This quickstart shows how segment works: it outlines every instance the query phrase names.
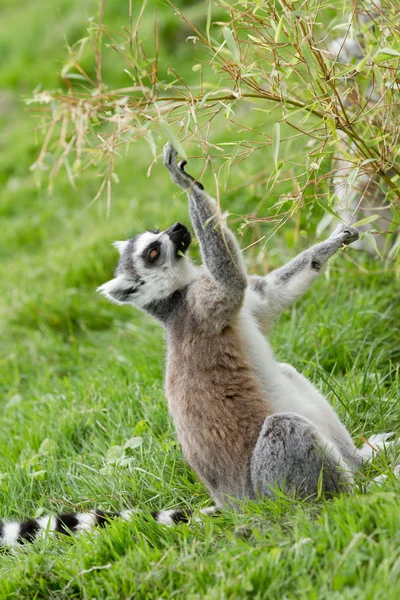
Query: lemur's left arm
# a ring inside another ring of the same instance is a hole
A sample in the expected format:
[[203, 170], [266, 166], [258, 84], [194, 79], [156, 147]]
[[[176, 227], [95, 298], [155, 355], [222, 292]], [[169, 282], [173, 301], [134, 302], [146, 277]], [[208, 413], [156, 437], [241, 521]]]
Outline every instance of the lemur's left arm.
[[328, 239], [311, 247], [300, 254], [282, 267], [275, 270], [266, 276], [262, 277], [255, 276], [250, 278], [249, 302], [254, 313], [261, 323], [268, 328], [272, 324], [272, 320], [283, 310], [299, 299], [310, 287], [319, 274], [323, 272], [329, 258], [335, 254], [340, 248], [357, 240], [359, 236], [357, 230], [347, 226], [339, 226]]
[[181, 187], [186, 190], [188, 195], [191, 220], [197, 237], [199, 241], [203, 261], [216, 285], [214, 292], [214, 299], [219, 302], [226, 300], [231, 310], [235, 310], [241, 305], [247, 285], [247, 278], [244, 263], [237, 243], [231, 231], [218, 218], [216, 201], [205, 192], [203, 186], [184, 170], [185, 162], [177, 163], [177, 153], [171, 144], [167, 144], [164, 149], [164, 164], [170, 172], [171, 179]]

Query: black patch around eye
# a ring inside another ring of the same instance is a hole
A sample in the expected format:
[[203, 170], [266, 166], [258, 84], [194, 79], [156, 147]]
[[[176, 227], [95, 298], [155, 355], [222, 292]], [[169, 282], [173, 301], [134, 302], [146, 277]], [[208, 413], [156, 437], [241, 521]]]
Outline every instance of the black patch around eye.
[[160, 233], [160, 230], [156, 229], [147, 229], [147, 230], [149, 233], [158, 234]]
[[[161, 243], [158, 241], [154, 241], [156, 242], [153, 242], [143, 251], [142, 256], [143, 261], [149, 266], [155, 264], [160, 255], [160, 253]], [[150, 255], [153, 250], [155, 250], [158, 252], [157, 256], [152, 259]]]

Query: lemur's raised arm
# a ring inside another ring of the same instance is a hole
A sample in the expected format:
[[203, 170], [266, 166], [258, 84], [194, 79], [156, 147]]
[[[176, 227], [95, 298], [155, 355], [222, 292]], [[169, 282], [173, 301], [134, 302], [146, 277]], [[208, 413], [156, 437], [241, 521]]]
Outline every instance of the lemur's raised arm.
[[250, 287], [257, 297], [253, 299], [252, 305], [253, 311], [263, 325], [268, 326], [274, 318], [283, 310], [299, 299], [311, 286], [319, 274], [323, 272], [329, 258], [335, 254], [340, 248], [353, 242], [358, 239], [359, 235], [355, 229], [347, 226], [339, 226], [328, 239], [311, 247], [301, 253], [282, 267], [275, 270], [266, 276], [262, 277], [255, 276], [250, 278]]
[[[204, 190], [202, 185], [184, 171], [185, 161], [177, 163], [177, 151], [168, 143], [164, 149], [164, 163], [171, 175], [172, 180], [188, 192], [191, 219], [200, 244], [203, 261], [209, 272], [219, 288], [218, 301], [227, 300], [226, 311], [233, 310], [241, 305], [247, 282], [245, 267], [238, 245], [232, 233], [218, 219], [216, 202]], [[316, 278], [323, 271], [328, 259], [342, 247], [351, 243], [358, 239], [359, 235], [355, 229], [347, 226], [340, 226], [328, 239], [301, 253], [286, 265], [263, 277], [254, 276], [249, 278], [249, 298], [252, 311], [262, 326], [268, 328], [272, 325], [274, 317], [297, 300], [309, 289]], [[216, 300], [215, 294], [206, 299], [211, 308], [212, 300]]]
[[188, 192], [190, 215], [194, 230], [199, 241], [203, 262], [217, 287], [214, 293], [213, 299], [220, 302], [226, 299], [231, 310], [237, 309], [241, 305], [247, 285], [246, 271], [239, 247], [231, 231], [218, 218], [216, 201], [206, 193], [202, 185], [198, 182], [184, 170], [185, 162], [177, 163], [177, 153], [171, 144], [167, 144], [164, 149], [164, 164], [169, 171], [173, 181]]

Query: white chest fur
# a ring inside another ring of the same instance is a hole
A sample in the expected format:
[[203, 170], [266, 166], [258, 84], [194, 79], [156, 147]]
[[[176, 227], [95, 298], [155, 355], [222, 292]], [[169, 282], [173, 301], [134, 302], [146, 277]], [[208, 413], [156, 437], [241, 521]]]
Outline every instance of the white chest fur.
[[293, 368], [276, 362], [271, 346], [260, 330], [258, 324], [251, 311], [251, 306], [245, 303], [239, 317], [239, 325], [249, 362], [253, 367], [261, 387], [265, 393], [265, 398], [274, 412], [292, 412], [304, 416], [314, 423], [325, 437], [335, 443], [337, 438], [349, 435], [330, 404], [318, 391], [312, 384]]

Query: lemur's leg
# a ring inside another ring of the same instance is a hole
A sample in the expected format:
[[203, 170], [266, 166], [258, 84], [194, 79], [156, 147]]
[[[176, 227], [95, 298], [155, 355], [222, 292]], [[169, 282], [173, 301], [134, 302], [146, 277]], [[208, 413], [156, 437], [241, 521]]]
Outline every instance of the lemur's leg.
[[[332, 410], [327, 427], [331, 440], [335, 443], [342, 456], [353, 472], [357, 471], [367, 462], [371, 460], [379, 453], [386, 450], [390, 451], [393, 449], [400, 447], [400, 439], [393, 439], [395, 434], [391, 432], [372, 435], [362, 447], [358, 448], [355, 445], [348, 431], [336, 414]], [[320, 406], [321, 402], [326, 403], [326, 400], [316, 387], [305, 377], [292, 366], [285, 363], [277, 363], [277, 366], [281, 373], [290, 379], [295, 385], [299, 393], [307, 397], [308, 400], [314, 403], [316, 407]]]
[[206, 193], [202, 185], [184, 171], [185, 161], [177, 164], [177, 153], [171, 144], [167, 144], [164, 149], [164, 164], [170, 172], [171, 179], [181, 187], [187, 191], [189, 202], [191, 220], [200, 245], [203, 261], [213, 279], [217, 283], [222, 296], [233, 306], [240, 306], [244, 296], [244, 291], [247, 285], [246, 271], [238, 245], [233, 235], [218, 217], [218, 212], [215, 200]]
[[262, 277], [253, 276], [249, 281], [253, 298], [249, 298], [252, 309], [255, 314], [263, 324], [277, 316], [280, 312], [300, 298], [311, 286], [314, 281], [323, 270], [329, 258], [335, 254], [340, 248], [353, 242], [358, 239], [359, 235], [355, 229], [347, 226], [340, 226], [328, 239], [311, 247], [301, 253], [284, 266], [275, 270], [266, 276]]
[[[349, 433], [335, 413], [330, 416], [328, 427], [330, 434], [330, 438], [338, 448], [345, 461], [354, 472], [359, 470], [365, 463], [371, 460], [381, 452], [386, 450], [390, 451], [396, 448], [400, 447], [400, 439], [394, 439], [395, 433], [391, 432], [372, 435], [362, 447], [358, 448], [355, 445]], [[285, 363], [277, 363], [278, 369], [293, 382], [299, 392], [307, 397], [309, 401], [314, 402], [316, 407], [327, 401], [316, 387], [305, 377], [292, 366]]]
[[[352, 471], [355, 472], [361, 467], [363, 460], [352, 439], [346, 428], [333, 410], [329, 407], [329, 412], [326, 421], [326, 429], [329, 433], [329, 438], [335, 445], [339, 449], [340, 453]], [[327, 405], [327, 401], [324, 397], [314, 385], [291, 365], [284, 363], [277, 363], [278, 368], [282, 374], [289, 378], [296, 387], [299, 393], [305, 397], [314, 405], [316, 410], [320, 410], [320, 406]]]
[[274, 497], [274, 488], [284, 489], [288, 493], [293, 493], [303, 498], [315, 496], [321, 491], [326, 494], [330, 494], [346, 490], [353, 481], [352, 476], [343, 460], [339, 451], [322, 437], [316, 428], [308, 419], [293, 413], [279, 413], [266, 418], [255, 447], [251, 461], [251, 479], [255, 495]]

